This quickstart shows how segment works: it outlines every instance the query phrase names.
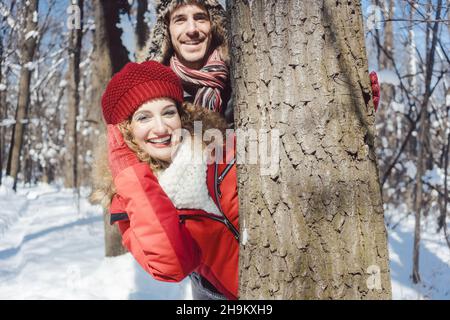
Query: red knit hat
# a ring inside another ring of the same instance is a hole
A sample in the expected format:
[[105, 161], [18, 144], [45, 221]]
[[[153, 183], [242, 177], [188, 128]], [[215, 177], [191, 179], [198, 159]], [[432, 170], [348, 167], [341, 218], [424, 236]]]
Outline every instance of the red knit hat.
[[126, 64], [123, 69], [114, 75], [107, 86], [102, 98], [102, 109], [104, 118], [107, 124], [117, 124], [127, 119], [144, 103], [156, 98], [168, 97], [180, 103], [183, 103], [183, 91], [180, 79], [177, 76], [171, 69], [155, 61], [147, 61], [139, 64], [131, 62]]

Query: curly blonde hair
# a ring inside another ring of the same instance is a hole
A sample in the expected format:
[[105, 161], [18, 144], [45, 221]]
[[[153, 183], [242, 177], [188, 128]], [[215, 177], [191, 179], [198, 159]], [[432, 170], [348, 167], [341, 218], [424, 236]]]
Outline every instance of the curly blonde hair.
[[[107, 137], [105, 133], [104, 135], [100, 137], [99, 142], [95, 149], [93, 169], [91, 177], [93, 182], [93, 190], [89, 198], [92, 203], [99, 204], [104, 208], [108, 208], [116, 191], [114, 185], [112, 175], [108, 166], [108, 158]], [[177, 104], [177, 108], [181, 121], [181, 127], [186, 130], [192, 135], [194, 135], [194, 123], [198, 121], [202, 121], [202, 135], [206, 130], [213, 129], [218, 129], [224, 136], [227, 127], [226, 121], [219, 113], [210, 111], [204, 108], [196, 107], [191, 102], [185, 102], [182, 104]], [[140, 148], [135, 139], [131, 129], [131, 119], [128, 119], [117, 125], [122, 134], [127, 145], [137, 156], [140, 161], [148, 163], [153, 172], [169, 167], [170, 163], [153, 158], [150, 155]]]

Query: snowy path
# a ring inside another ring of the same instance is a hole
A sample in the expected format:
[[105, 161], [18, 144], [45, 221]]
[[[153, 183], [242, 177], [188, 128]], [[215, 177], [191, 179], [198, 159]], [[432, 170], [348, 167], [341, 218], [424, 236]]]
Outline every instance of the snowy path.
[[[446, 243], [442, 232], [436, 233], [437, 228], [436, 217], [431, 215], [422, 218], [421, 230], [421, 240], [419, 266], [419, 270], [422, 282], [416, 285], [412, 283], [410, 276], [412, 272], [412, 261], [415, 219], [413, 215], [401, 208], [389, 208], [385, 211], [386, 221], [391, 221], [388, 231], [391, 273], [393, 296], [394, 299], [437, 299], [450, 300], [450, 249]], [[401, 216], [401, 222], [394, 228], [392, 228], [399, 220]]]
[[112, 258], [104, 258], [104, 243], [103, 222], [100, 207], [92, 206], [82, 197], [79, 213], [71, 190], [60, 189], [53, 186], [40, 186], [32, 188], [19, 190], [17, 195], [3, 187], [0, 191], [0, 299], [182, 299], [190, 296], [188, 281], [178, 284], [166, 283], [155, 281], [140, 268], [130, 254]]
[[[187, 299], [191, 298], [189, 279], [177, 284], [155, 281], [139, 267], [130, 254], [112, 258], [104, 258], [104, 244], [103, 223], [101, 209], [88, 203], [84, 194], [81, 198], [79, 214], [72, 191], [48, 185], [42, 185], [34, 187], [19, 189], [17, 194], [0, 185], [0, 299]], [[445, 243], [442, 234], [436, 234], [435, 217], [424, 218], [420, 262], [421, 284], [413, 285], [410, 280], [414, 223], [414, 217], [406, 215], [401, 208], [385, 208], [386, 219], [389, 223], [388, 231], [393, 294], [394, 299], [450, 299], [450, 250]], [[404, 217], [396, 228], [392, 228], [398, 221], [399, 217]]]

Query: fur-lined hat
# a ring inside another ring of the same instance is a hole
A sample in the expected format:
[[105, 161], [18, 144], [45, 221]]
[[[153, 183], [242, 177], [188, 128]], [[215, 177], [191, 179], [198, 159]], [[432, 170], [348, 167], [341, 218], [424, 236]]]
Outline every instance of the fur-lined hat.
[[229, 19], [226, 11], [217, 0], [155, 0], [157, 19], [151, 31], [144, 50], [149, 53], [144, 60], [156, 60], [168, 66], [170, 58], [173, 54], [173, 48], [171, 42], [169, 31], [169, 18], [171, 13], [177, 8], [182, 5], [195, 4], [205, 8], [208, 12], [210, 17], [212, 29], [212, 40], [211, 45], [217, 47], [222, 60], [229, 66], [228, 39], [228, 27]]

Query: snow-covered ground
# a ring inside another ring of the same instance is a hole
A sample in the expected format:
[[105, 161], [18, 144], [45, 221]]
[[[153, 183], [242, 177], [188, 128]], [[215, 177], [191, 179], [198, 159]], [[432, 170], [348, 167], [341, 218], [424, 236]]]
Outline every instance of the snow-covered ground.
[[0, 186], [0, 299], [192, 299], [189, 279], [177, 284], [157, 281], [143, 271], [130, 254], [112, 258], [104, 258], [104, 238], [102, 212], [101, 207], [90, 205], [86, 198], [86, 194], [81, 195], [79, 205], [72, 191], [55, 186], [41, 185], [34, 187], [20, 188], [16, 194], [8, 187]]
[[385, 216], [388, 223], [388, 231], [390, 258], [391, 273], [393, 294], [393, 299], [441, 299], [450, 300], [450, 249], [447, 245], [442, 232], [436, 233], [437, 228], [436, 217], [429, 215], [426, 217], [422, 217], [421, 232], [421, 243], [419, 257], [420, 257], [419, 270], [422, 282], [414, 286], [410, 278], [412, 271], [412, 260], [415, 220], [414, 216], [406, 211], [404, 207], [393, 208], [388, 206], [385, 209]]
[[[139, 267], [130, 254], [112, 258], [104, 258], [103, 220], [100, 207], [90, 205], [86, 199], [87, 191], [82, 192], [79, 203], [72, 191], [53, 185], [40, 185], [32, 187], [20, 187], [16, 195], [10, 188], [11, 183], [7, 179], [6, 186], [0, 186], [0, 299], [192, 299], [189, 279], [177, 284], [155, 281]], [[450, 299], [450, 250], [445, 243], [442, 234], [436, 234], [435, 219], [431, 217], [424, 220], [423, 227], [420, 266], [422, 285], [413, 285], [410, 279], [411, 268], [414, 219], [399, 208], [387, 208], [385, 217], [389, 223], [389, 243], [393, 291], [393, 299]]]

